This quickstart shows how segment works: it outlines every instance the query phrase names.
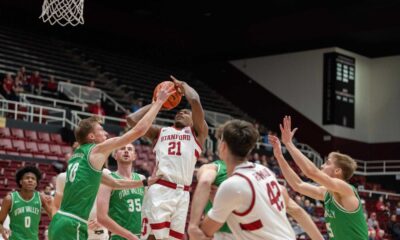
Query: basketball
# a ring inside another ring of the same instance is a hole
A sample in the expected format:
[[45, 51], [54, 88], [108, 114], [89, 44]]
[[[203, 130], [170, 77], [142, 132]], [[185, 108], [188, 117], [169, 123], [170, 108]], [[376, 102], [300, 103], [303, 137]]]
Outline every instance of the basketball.
[[[180, 93], [177, 90], [176, 93], [172, 94], [162, 106], [168, 110], [170, 110], [176, 107], [180, 102], [182, 97]], [[175, 85], [172, 81], [166, 81], [159, 83], [156, 87], [153, 94], [153, 100], [156, 100], [156, 96], [160, 88], [164, 85], [168, 85], [172, 87], [176, 86]]]

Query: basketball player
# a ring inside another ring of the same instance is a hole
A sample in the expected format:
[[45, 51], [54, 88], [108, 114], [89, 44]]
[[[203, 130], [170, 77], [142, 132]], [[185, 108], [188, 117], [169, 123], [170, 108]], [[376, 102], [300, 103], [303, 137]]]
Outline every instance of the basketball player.
[[[154, 141], [154, 151], [156, 158], [158, 169], [155, 176], [163, 176], [160, 180], [149, 188], [144, 200], [142, 215], [143, 223], [142, 237], [145, 239], [151, 230], [156, 239], [183, 239], [190, 197], [189, 190], [192, 180], [196, 161], [202, 151], [202, 147], [208, 134], [208, 127], [204, 118], [204, 113], [198, 93], [186, 83], [178, 80], [171, 76], [178, 91], [185, 95], [187, 100], [191, 106], [192, 111], [185, 109], [178, 112], [175, 117], [174, 125], [170, 127], [160, 128], [152, 126], [146, 134], [147, 137]], [[128, 117], [128, 124], [134, 126], [148, 110], [150, 106], [145, 106]]]
[[[56, 240], [87, 239], [87, 221], [98, 191], [101, 180], [102, 174], [101, 170], [110, 153], [115, 149], [119, 148], [137, 139], [146, 133], [161, 107], [168, 97], [176, 91], [173, 89], [169, 89], [165, 86], [160, 89], [157, 95], [157, 99], [152, 105], [149, 111], [137, 125], [122, 136], [109, 139], [107, 139], [107, 134], [100, 125], [98, 117], [92, 117], [82, 120], [75, 131], [75, 136], [80, 145], [75, 151], [68, 163], [66, 178], [66, 182], [60, 209], [55, 215], [49, 227], [49, 240]], [[132, 184], [131, 188], [147, 185], [147, 181], [143, 180]]]
[[[189, 232], [191, 239], [195, 240], [200, 239], [206, 239], [204, 233], [199, 229], [201, 214], [201, 208], [202, 210], [209, 195], [212, 180], [220, 186], [228, 177], [227, 164], [223, 161], [219, 160], [209, 164], [204, 165], [199, 169], [198, 176], [198, 185], [193, 197], [191, 217], [190, 219]], [[280, 189], [286, 208], [286, 212], [294, 218], [303, 228], [312, 239], [322, 240], [323, 238], [317, 227], [305, 210], [295, 203], [289, 196], [285, 188], [278, 184], [280, 188], [276, 190], [277, 194], [273, 197], [272, 206], [274, 201], [279, 201]], [[235, 120], [226, 123], [226, 125], [220, 127], [217, 132], [217, 138], [221, 139], [224, 131], [227, 127], [228, 131], [225, 131], [229, 135], [229, 129], [233, 129], [234, 134], [230, 136], [232, 142], [235, 137], [240, 137], [240, 133], [243, 129], [248, 128], [245, 132], [249, 133], [243, 135], [243, 138], [249, 138], [253, 134], [258, 135], [257, 131], [251, 133], [250, 131], [255, 129], [249, 128], [249, 123], [242, 121]], [[222, 239], [246, 239], [242, 237], [228, 235], [230, 234], [215, 232], [213, 238], [217, 240]], [[255, 167], [262, 169], [260, 172], [252, 172], [253, 176], [258, 176], [260, 179], [262, 175], [271, 174], [271, 171], [263, 166], [258, 165]], [[233, 157], [234, 152], [228, 150], [230, 154], [225, 154], [225, 159], [229, 159], [229, 157], [240, 159], [238, 156]], [[263, 193], [268, 191], [268, 197], [274, 194], [274, 189], [270, 193], [267, 186], [261, 186], [267, 189], [261, 190]], [[247, 149], [251, 144], [244, 144], [243, 152], [249, 153], [253, 147], [249, 150]], [[274, 178], [274, 173], [270, 178], [272, 186], [273, 185], [272, 181], [277, 181]], [[247, 185], [238, 186], [243, 189], [245, 186], [252, 187]], [[270, 235], [272, 240], [277, 237], [273, 235]], [[257, 209], [253, 211], [257, 216]], [[243, 155], [239, 150], [237, 154]], [[211, 203], [207, 207], [212, 208]], [[213, 210], [218, 212], [218, 208]], [[252, 199], [253, 195], [248, 198]], [[238, 164], [238, 161], [233, 164]], [[234, 216], [235, 213], [230, 214]], [[269, 222], [262, 222], [266, 224]], [[246, 139], [241, 140], [246, 141]], [[229, 150], [229, 145], [227, 145]]]
[[[0, 213], [0, 231], [4, 239], [16, 240], [27, 239], [38, 240], [39, 232], [39, 224], [41, 216], [41, 212], [42, 206], [51, 218], [51, 197], [38, 192], [36, 189], [41, 178], [41, 173], [36, 167], [28, 166], [17, 171], [16, 176], [16, 183], [20, 189], [9, 194], [4, 198]], [[10, 220], [10, 224], [11, 236], [9, 230], [4, 229], [2, 225], [8, 213]]]
[[[212, 208], [212, 204], [209, 199], [206, 206], [206, 202], [209, 197], [213, 198], [210, 194], [212, 186], [213, 185], [218, 187], [224, 181], [228, 178], [226, 166], [225, 162], [221, 160], [217, 160], [212, 163], [203, 165], [199, 170], [197, 175], [198, 183], [192, 200], [192, 204], [189, 227], [190, 240], [206, 239], [206, 237], [199, 227], [202, 214], [201, 212], [205, 205], [205, 214]], [[287, 202], [286, 209], [289, 215], [290, 215], [296, 220], [312, 239], [317, 239], [322, 240], [323, 238], [314, 222], [304, 209], [299, 206], [296, 202], [289, 198], [285, 188], [281, 187], [281, 190], [285, 198], [285, 202]], [[231, 240], [236, 239], [225, 222], [224, 225], [214, 234], [213, 239], [216, 240]]]
[[282, 137], [282, 141], [295, 162], [306, 176], [320, 185], [318, 186], [303, 182], [291, 168], [284, 158], [281, 149], [279, 139], [273, 136], [268, 137], [274, 149], [274, 154], [277, 159], [283, 174], [290, 186], [296, 191], [302, 194], [318, 200], [324, 201], [325, 211], [325, 219], [328, 233], [330, 239], [343, 240], [341, 239], [363, 240], [368, 239], [368, 228], [363, 214], [362, 205], [356, 189], [347, 182], [352, 176], [357, 167], [356, 163], [350, 156], [334, 152], [330, 153], [325, 163], [321, 166], [321, 170], [316, 167], [310, 160], [297, 149], [292, 140], [297, 128], [291, 130], [291, 118], [286, 116], [280, 126]]
[[[107, 240], [109, 237], [107, 228], [106, 228], [97, 222], [97, 208], [95, 203], [89, 215], [88, 222], [88, 240]], [[101, 183], [109, 187], [114, 190], [123, 189], [127, 189], [132, 185], [134, 180], [129, 180], [117, 179], [113, 178], [110, 174], [112, 172], [105, 168], [102, 171]], [[58, 175], [56, 179], [55, 198], [54, 196], [53, 204], [54, 208], [53, 211], [54, 215], [58, 210], [63, 197], [63, 193], [65, 185], [66, 179], [66, 171]]]
[[[202, 166], [199, 172], [199, 180], [198, 187], [193, 197], [191, 217], [189, 232], [192, 240], [207, 238], [199, 228], [201, 216], [196, 208], [203, 206], [210, 188], [206, 189], [211, 178], [221, 182], [214, 201], [214, 205], [202, 225], [202, 229], [208, 237], [214, 235], [214, 239], [228, 239], [223, 235], [215, 232], [226, 220], [234, 235], [234, 239], [296, 239], [291, 226], [286, 217], [286, 212], [291, 215], [303, 228], [312, 239], [323, 240], [322, 236], [308, 214], [288, 196], [286, 189], [279, 185], [273, 173], [267, 168], [261, 165], [249, 163], [245, 160], [247, 155], [251, 152], [258, 138], [258, 132], [249, 122], [234, 120], [228, 122], [218, 129], [217, 136], [221, 140], [219, 144], [219, 154], [225, 161], [216, 161], [217, 165], [209, 164]], [[218, 219], [225, 219], [223, 222]], [[218, 174], [214, 173], [217, 169]], [[218, 180], [215, 176], [219, 176]]]
[[[141, 218], [142, 204], [144, 193], [144, 187], [124, 190], [114, 190], [106, 185], [101, 185], [98, 193], [97, 206], [98, 222], [112, 232], [111, 240], [135, 239], [139, 239], [141, 232]], [[126, 179], [141, 180], [146, 178], [144, 176], [133, 172], [133, 168], [132, 164], [136, 159], [135, 147], [131, 143], [115, 151], [113, 155], [118, 165], [118, 170], [110, 175], [116, 179]]]

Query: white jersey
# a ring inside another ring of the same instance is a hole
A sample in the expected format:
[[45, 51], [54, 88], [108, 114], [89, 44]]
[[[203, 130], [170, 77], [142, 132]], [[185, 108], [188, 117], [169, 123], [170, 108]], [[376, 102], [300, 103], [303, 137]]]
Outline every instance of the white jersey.
[[213, 207], [208, 214], [210, 218], [218, 222], [227, 222], [230, 229], [237, 239], [256, 240], [295, 240], [295, 234], [286, 216], [286, 206], [275, 175], [267, 168], [261, 165], [246, 162], [236, 167], [232, 176], [221, 184], [214, 201]]
[[202, 151], [201, 147], [197, 141], [193, 129], [189, 127], [186, 127], [182, 129], [177, 129], [173, 127], [165, 127], [160, 129], [160, 132], [156, 143], [153, 150], [155, 154], [158, 167], [157, 176], [162, 175], [165, 180], [178, 184], [191, 185], [196, 162]]

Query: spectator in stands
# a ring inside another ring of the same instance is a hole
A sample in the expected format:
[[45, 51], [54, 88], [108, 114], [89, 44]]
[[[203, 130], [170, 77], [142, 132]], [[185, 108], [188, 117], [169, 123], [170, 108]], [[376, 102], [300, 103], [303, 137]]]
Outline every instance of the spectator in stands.
[[95, 88], [95, 84], [96, 85], [94, 80], [91, 80], [88, 85], [89, 87], [94, 88]]
[[45, 89], [48, 91], [53, 92], [51, 93], [55, 93], [57, 92], [58, 84], [55, 80], [54, 76], [50, 74], [49, 79], [46, 85]]
[[386, 201], [385, 204], [385, 209], [384, 213], [389, 217], [390, 217], [392, 213], [391, 210], [391, 205], [390, 201]]
[[295, 197], [295, 201], [299, 206], [303, 207], [304, 205], [302, 198], [300, 195], [296, 195]]
[[143, 99], [141, 98], [137, 99], [133, 99], [133, 101], [131, 107], [131, 111], [134, 112], [135, 112], [141, 108], [142, 108], [143, 104]]
[[39, 71], [36, 71], [29, 77], [28, 82], [29, 83], [31, 87], [31, 91], [32, 93], [36, 93], [40, 95], [41, 94], [42, 86], [43, 86], [41, 78]]
[[23, 82], [24, 81], [27, 81], [27, 75], [25, 66], [21, 66], [21, 67], [18, 71], [18, 73], [20, 73], [22, 77]]
[[42, 192], [46, 195], [49, 195], [50, 197], [52, 189], [50, 185], [46, 185], [44, 191]]
[[103, 108], [101, 104], [101, 100], [99, 99], [98, 99], [95, 104], [90, 105], [88, 110], [89, 112], [99, 116], [105, 116], [106, 114], [105, 115], [105, 110]]
[[366, 203], [364, 199], [361, 199], [361, 201], [363, 209], [364, 214], [366, 221], [368, 218], [368, 212], [366, 208]]
[[398, 203], [397, 201], [396, 211], [396, 215], [400, 215], [400, 200]]
[[[371, 231], [371, 235], [375, 235], [374, 239], [373, 237], [374, 240], [379, 239], [381, 239], [384, 235], [384, 230], [381, 229], [378, 220], [377, 222], [376, 212], [372, 212], [369, 219], [368, 220], [368, 228], [370, 233]], [[374, 233], [375, 231], [375, 234]]]
[[260, 159], [260, 163], [263, 165], [268, 167], [268, 158], [266, 154], [262, 154]]
[[305, 209], [305, 210], [308, 214], [313, 216], [314, 214], [314, 208], [313, 203], [312, 205], [309, 199], [305, 199], [303, 208]]
[[275, 173], [277, 177], [281, 176], [281, 171], [279, 166], [274, 156], [272, 156], [271, 159], [272, 160], [271, 163], [271, 170]]
[[387, 225], [387, 229], [389, 234], [392, 235], [392, 239], [396, 240], [400, 240], [400, 223], [398, 222], [397, 221], [397, 216], [393, 214], [390, 219], [389, 223]]
[[25, 90], [24, 82], [22, 74], [19, 72], [17, 72], [17, 76], [15, 77], [14, 88], [15, 93], [18, 95], [21, 93], [23, 93]]
[[379, 212], [383, 212], [385, 209], [384, 199], [383, 196], [380, 196], [377, 203], [376, 204], [376, 211]]
[[2, 94], [6, 99], [14, 101], [18, 101], [19, 100], [14, 90], [14, 80], [11, 74], [12, 73], [7, 73], [4, 78], [3, 81], [1, 89], [0, 94]]
[[260, 157], [258, 153], [257, 152], [253, 154], [253, 161], [252, 162], [259, 164], [260, 164]]

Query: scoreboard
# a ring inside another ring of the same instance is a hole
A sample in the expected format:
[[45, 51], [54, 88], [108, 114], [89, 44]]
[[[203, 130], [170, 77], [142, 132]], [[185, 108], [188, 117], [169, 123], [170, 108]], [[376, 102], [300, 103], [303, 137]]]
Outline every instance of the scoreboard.
[[323, 125], [338, 125], [351, 128], [354, 128], [355, 102], [355, 59], [335, 52], [333, 52], [324, 54], [323, 85]]

